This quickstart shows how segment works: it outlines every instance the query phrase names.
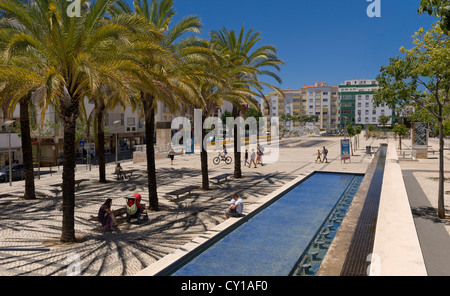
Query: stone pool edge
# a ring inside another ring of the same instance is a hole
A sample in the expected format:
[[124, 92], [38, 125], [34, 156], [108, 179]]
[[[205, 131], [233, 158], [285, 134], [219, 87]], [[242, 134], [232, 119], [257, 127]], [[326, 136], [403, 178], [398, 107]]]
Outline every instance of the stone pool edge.
[[319, 172], [326, 173], [358, 174], [362, 173], [344, 172], [320, 171], [309, 171], [304, 174], [297, 176], [297, 177], [251, 205], [244, 208], [244, 212], [245, 216], [241, 218], [231, 218], [219, 224], [183, 246], [135, 274], [135, 276], [156, 276], [162, 274], [170, 273], [168, 270], [174, 269], [178, 262], [184, 261], [185, 257], [194, 257], [203, 250], [207, 248], [222, 237], [225, 234], [240, 226], [242, 219], [248, 219], [252, 217], [255, 212], [258, 212], [266, 207], [300, 183], [307, 179], [315, 173]]
[[275, 200], [286, 191], [291, 189], [295, 185], [306, 179], [317, 171], [312, 172], [309, 172], [305, 175], [301, 175], [297, 177], [251, 205], [244, 207], [244, 212], [245, 216], [241, 218], [231, 218], [219, 224], [210, 230], [206, 231], [205, 233], [186, 244], [172, 253], [167, 255], [144, 269], [135, 274], [135, 276], [154, 276], [162, 272], [189, 254], [206, 248], [211, 244], [211, 240], [222, 236], [224, 232], [228, 232], [239, 226], [241, 220], [252, 215], [255, 211], [259, 211], [263, 207]]

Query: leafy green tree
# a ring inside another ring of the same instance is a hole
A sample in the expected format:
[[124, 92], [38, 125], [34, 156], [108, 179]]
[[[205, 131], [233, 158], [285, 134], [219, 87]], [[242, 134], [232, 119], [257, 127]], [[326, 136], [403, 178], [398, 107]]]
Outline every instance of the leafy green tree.
[[390, 107], [401, 106], [399, 107], [412, 106], [428, 111], [428, 115], [434, 117], [437, 121], [439, 128], [439, 179], [438, 202], [438, 216], [445, 219], [444, 198], [444, 150], [443, 131], [444, 112], [450, 101], [450, 40], [448, 36], [444, 35], [442, 30], [439, 25], [435, 25], [429, 30], [425, 32], [422, 28], [414, 35], [414, 47], [408, 50], [402, 47], [400, 50], [405, 56], [401, 57], [391, 58], [389, 65], [381, 67], [380, 74], [376, 77], [379, 83], [380, 89], [376, 92], [374, 101], [377, 103], [386, 102]]
[[358, 137], [354, 138], [356, 139], [355, 144], [356, 149], [358, 149], [359, 146], [359, 136], [361, 133], [363, 129], [364, 128], [360, 125], [357, 125], [355, 129], [355, 135], [358, 136]]
[[384, 138], [386, 136], [385, 127], [387, 123], [388, 123], [391, 118], [388, 116], [384, 115], [380, 115], [378, 119], [378, 122], [382, 125], [383, 129], [383, 134]]
[[353, 155], [353, 146], [352, 141], [351, 139], [356, 135], [356, 131], [354, 127], [352, 126], [354, 125], [347, 125], [346, 130], [348, 135], [350, 139], [351, 152], [352, 157]]
[[439, 17], [440, 19], [439, 24], [442, 31], [447, 35], [449, 35], [450, 29], [450, 0], [421, 0], [419, 9], [418, 10], [419, 13], [427, 13], [432, 16]]
[[406, 136], [407, 134], [408, 129], [407, 128], [405, 125], [395, 125], [393, 129], [393, 131], [399, 138], [399, 150], [402, 150], [402, 137]]

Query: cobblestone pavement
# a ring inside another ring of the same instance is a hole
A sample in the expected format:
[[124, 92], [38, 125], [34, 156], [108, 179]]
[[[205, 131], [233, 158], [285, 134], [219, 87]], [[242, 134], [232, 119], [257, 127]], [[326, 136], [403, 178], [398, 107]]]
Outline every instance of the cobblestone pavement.
[[[78, 243], [70, 245], [59, 245], [58, 241], [61, 234], [62, 216], [62, 206], [61, 187], [55, 186], [61, 182], [61, 169], [55, 173], [42, 175], [40, 180], [36, 180], [36, 191], [39, 196], [36, 200], [28, 201], [20, 198], [23, 193], [24, 181], [15, 181], [11, 187], [7, 184], [0, 184], [0, 275], [66, 275], [71, 269], [74, 258], [79, 258], [81, 265], [81, 275], [90, 276], [125, 276], [132, 275], [179, 248], [225, 220], [224, 210], [228, 205], [232, 193], [240, 192], [245, 204], [249, 205], [299, 176], [308, 174], [316, 170], [364, 173], [372, 158], [364, 154], [365, 145], [379, 146], [379, 140], [361, 140], [360, 149], [356, 150], [351, 163], [341, 163], [339, 156], [339, 138], [322, 138], [309, 139], [287, 139], [280, 146], [280, 156], [277, 162], [254, 168], [243, 167], [244, 178], [240, 179], [231, 178], [226, 182], [211, 185], [211, 191], [195, 190], [189, 196], [184, 195], [177, 199], [164, 194], [187, 185], [201, 184], [200, 154], [175, 156], [174, 165], [170, 165], [170, 158], [157, 159], [157, 177], [160, 212], [149, 212], [149, 222], [139, 225], [122, 221], [117, 231], [105, 233], [97, 223], [89, 220], [95, 217], [100, 206], [107, 198], [113, 198], [113, 210], [125, 206], [124, 197], [140, 192], [144, 203], [148, 203], [146, 175], [146, 165], [142, 163], [135, 164], [128, 162], [121, 164], [126, 170], [133, 169], [137, 170], [129, 180], [116, 180], [113, 175], [114, 165], [107, 165], [107, 184], [99, 184], [96, 180], [98, 173], [97, 167], [93, 166], [92, 171], [86, 170], [86, 165], [77, 165], [76, 179], [86, 179], [76, 191], [75, 225]], [[218, 152], [210, 152], [209, 157], [209, 177], [233, 172], [233, 165], [220, 164], [216, 166], [211, 161]], [[325, 145], [329, 151], [329, 163], [315, 163], [317, 149]], [[308, 141], [315, 141], [313, 146], [307, 145]]]

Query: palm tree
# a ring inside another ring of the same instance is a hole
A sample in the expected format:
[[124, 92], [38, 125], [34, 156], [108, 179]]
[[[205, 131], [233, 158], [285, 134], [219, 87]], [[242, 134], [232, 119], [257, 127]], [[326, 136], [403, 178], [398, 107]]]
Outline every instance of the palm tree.
[[[275, 47], [270, 45], [266, 45], [256, 48], [256, 45], [261, 39], [260, 33], [251, 29], [245, 33], [243, 25], [238, 35], [233, 30], [229, 31], [224, 27], [219, 31], [215, 31], [211, 32], [212, 41], [218, 50], [228, 57], [229, 62], [236, 66], [243, 65], [249, 66], [253, 70], [243, 73], [241, 72], [236, 74], [236, 78], [241, 79], [245, 79], [245, 85], [248, 89], [253, 88], [260, 98], [267, 100], [263, 93], [263, 88], [268, 87], [275, 90], [283, 96], [281, 90], [274, 86], [258, 79], [259, 76], [268, 76], [281, 83], [280, 77], [270, 69], [280, 70], [280, 66], [284, 64], [276, 55], [277, 51]], [[237, 124], [234, 127], [234, 153], [235, 157], [234, 178], [242, 178], [240, 148], [238, 145], [239, 134]], [[239, 100], [232, 101], [233, 105], [233, 109], [232, 113], [234, 118], [240, 117], [243, 109], [243, 104], [251, 104], [257, 107], [257, 101], [250, 96], [245, 100]]]
[[[13, 58], [28, 62], [28, 68], [32, 71], [46, 74], [40, 84], [45, 90], [46, 98], [44, 107], [52, 102], [58, 110], [63, 124], [64, 136], [63, 182], [62, 190], [63, 207], [63, 216], [61, 242], [76, 242], [75, 233], [74, 211], [75, 205], [75, 140], [76, 120], [80, 112], [80, 102], [87, 96], [92, 95], [94, 89], [102, 83], [108, 84], [113, 82], [120, 83], [124, 78], [118, 68], [126, 68], [127, 61], [114, 58], [122, 47], [128, 46], [128, 41], [133, 35], [125, 26], [131, 22], [132, 16], [128, 15], [109, 19], [105, 19], [105, 15], [114, 15], [116, 0], [81, 1], [82, 17], [71, 17], [66, 13], [70, 3], [66, 1], [50, 0], [31, 0], [27, 1], [13, 0], [5, 0], [0, 3], [0, 9], [7, 12], [11, 17], [10, 27], [3, 30], [10, 37], [4, 55], [7, 61]], [[23, 93], [27, 93], [31, 90], [24, 86]], [[139, 19], [134, 18], [134, 24], [139, 23]]]
[[[179, 103], [178, 99], [183, 96], [181, 91], [177, 85], [177, 76], [183, 53], [181, 45], [186, 46], [186, 39], [178, 40], [187, 33], [199, 33], [201, 25], [200, 20], [194, 16], [188, 16], [183, 18], [171, 27], [175, 13], [172, 0], [135, 0], [133, 3], [137, 15], [144, 18], [150, 23], [155, 26], [163, 36], [159, 44], [161, 51], [160, 59], [153, 56], [142, 56], [139, 62], [142, 68], [145, 69], [145, 75], [138, 77], [141, 83], [138, 87], [141, 91], [140, 98], [144, 109], [146, 142], [149, 197], [150, 209], [158, 211], [158, 201], [156, 177], [154, 142], [156, 105], [158, 101], [162, 101], [173, 111], [178, 107]], [[166, 52], [165, 56], [162, 51]]]
[[[185, 76], [179, 81], [189, 88], [193, 88], [194, 96], [190, 96], [194, 99], [192, 104], [194, 108], [202, 109], [202, 122], [204, 123], [207, 118], [214, 114], [217, 109], [220, 108], [225, 100], [232, 101], [241, 100], [245, 100], [247, 96], [255, 95], [247, 89], [242, 87], [242, 79], [237, 79], [239, 72], [245, 73], [248, 67], [236, 67], [228, 61], [227, 56], [221, 56], [213, 47], [211, 42], [202, 41], [184, 58], [186, 66], [191, 69], [191, 75]], [[205, 140], [207, 131], [202, 127], [201, 159], [202, 185], [202, 190], [209, 190], [208, 163], [208, 154]], [[215, 130], [219, 129], [219, 122], [215, 122]], [[219, 137], [215, 139], [218, 141]]]

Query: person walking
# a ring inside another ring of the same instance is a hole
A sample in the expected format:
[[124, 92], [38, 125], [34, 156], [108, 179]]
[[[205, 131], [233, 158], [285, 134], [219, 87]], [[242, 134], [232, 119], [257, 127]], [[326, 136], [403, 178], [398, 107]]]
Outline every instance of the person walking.
[[258, 143], [257, 148], [257, 156], [258, 154], [257, 160], [257, 164], [261, 164], [259, 165], [263, 166], [262, 157], [264, 153], [263, 152], [264, 150]]
[[171, 150], [169, 152], [169, 156], [171, 160], [171, 165], [173, 165], [173, 162], [175, 153], [172, 147]]
[[248, 158], [248, 149], [245, 150], [244, 159], [244, 165], [249, 165]]
[[252, 152], [250, 158], [249, 169], [251, 166], [252, 162], [253, 162], [255, 169], [256, 167], [256, 161], [255, 163], [256, 156], [255, 149], [252, 149]]
[[316, 161], [322, 162], [321, 158], [321, 154], [320, 150], [317, 150], [317, 157], [315, 161], [316, 164], [318, 162]]
[[323, 150], [322, 153], [323, 157], [322, 162], [328, 163], [327, 157], [328, 151], [325, 147], [326, 146], [323, 146]]

